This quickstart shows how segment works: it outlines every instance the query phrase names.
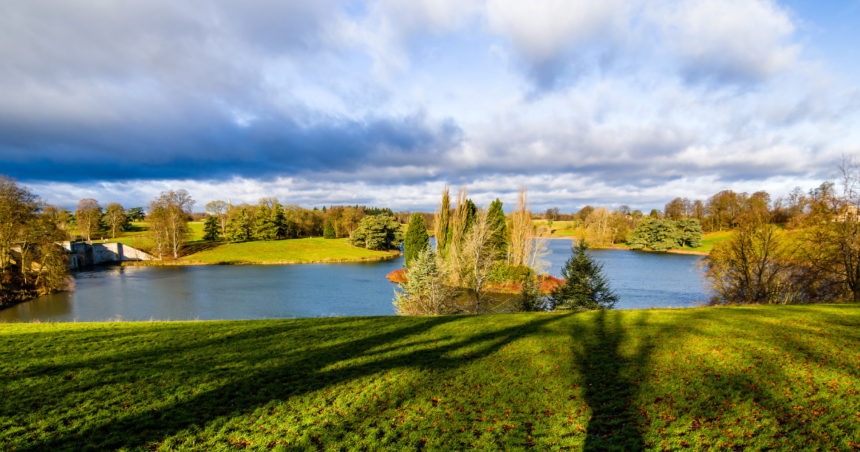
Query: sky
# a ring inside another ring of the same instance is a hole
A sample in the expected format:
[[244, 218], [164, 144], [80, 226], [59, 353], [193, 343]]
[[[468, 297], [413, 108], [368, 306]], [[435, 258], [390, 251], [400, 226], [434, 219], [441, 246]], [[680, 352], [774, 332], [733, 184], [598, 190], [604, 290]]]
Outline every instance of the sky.
[[703, 200], [721, 190], [769, 191], [776, 199], [797, 186], [808, 189], [833, 178], [842, 155], [860, 155], [860, 51], [860, 1], [682, 0], [394, 0], [362, 1], [75, 0], [8, 0], [0, 8], [0, 173], [14, 177], [50, 203], [73, 208], [82, 197], [142, 207], [164, 189], [187, 189], [195, 199], [197, 212], [214, 199], [253, 203], [265, 195], [303, 207], [355, 204], [391, 207], [396, 210], [434, 211], [444, 186], [468, 186], [470, 197], [482, 206], [499, 196], [509, 212], [520, 187], [527, 186], [534, 211], [554, 207], [570, 213], [586, 205], [658, 209], [677, 196]]

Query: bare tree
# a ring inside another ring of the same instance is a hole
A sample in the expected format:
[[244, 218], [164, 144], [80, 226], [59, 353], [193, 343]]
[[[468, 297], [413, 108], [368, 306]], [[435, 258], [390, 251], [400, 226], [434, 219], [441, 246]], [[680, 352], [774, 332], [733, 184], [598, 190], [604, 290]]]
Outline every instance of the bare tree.
[[605, 245], [612, 242], [612, 238], [614, 235], [614, 231], [610, 226], [610, 222], [611, 218], [609, 212], [606, 208], [601, 207], [590, 212], [585, 221], [585, 225], [587, 232], [591, 234], [590, 242]]
[[150, 236], [152, 240], [154, 249], [154, 254], [158, 255], [160, 260], [169, 250], [169, 230], [165, 207], [156, 201], [151, 201], [148, 206], [148, 214], [146, 218], [149, 226]]
[[115, 202], [108, 204], [105, 214], [106, 219], [110, 227], [112, 238], [116, 238], [117, 230], [122, 230], [127, 223], [127, 217], [124, 209], [121, 204]]
[[269, 196], [270, 197], [261, 197], [258, 202], [260, 206], [265, 206], [269, 208], [270, 209], [274, 209], [275, 204], [278, 204], [278, 198]]
[[188, 216], [195, 202], [186, 190], [182, 189], [175, 191], [171, 190], [162, 192], [158, 198], [149, 204], [149, 210], [156, 214], [150, 224], [150, 228], [156, 237], [156, 242], [163, 239], [161, 243], [169, 249], [175, 259], [179, 257], [179, 251], [186, 238], [188, 230]]
[[205, 207], [206, 212], [213, 216], [218, 218], [221, 230], [222, 237], [226, 234], [226, 229], [227, 223], [229, 218], [227, 214], [228, 214], [229, 207], [228, 203], [218, 200], [208, 202]]
[[733, 238], [714, 249], [708, 262], [707, 272], [717, 303], [757, 304], [782, 304], [798, 302], [803, 292], [802, 286], [794, 276], [796, 270], [792, 262], [795, 248], [783, 241], [776, 227], [767, 223], [764, 217], [758, 217], [742, 224]]
[[79, 200], [75, 213], [77, 221], [77, 228], [80, 234], [85, 237], [85, 240], [90, 241], [93, 234], [99, 231], [102, 213], [102, 208], [96, 200], [91, 198]]
[[855, 303], [860, 303], [860, 217], [858, 213], [860, 209], [860, 169], [853, 157], [844, 157], [838, 167], [841, 176], [842, 196], [836, 198], [827, 194], [830, 189], [825, 184], [811, 193], [813, 200], [813, 209], [817, 214], [812, 219], [808, 234], [809, 245], [805, 248], [808, 258], [819, 269], [829, 274], [845, 287], [846, 292], [850, 292]]
[[494, 232], [486, 210], [480, 209], [473, 223], [461, 244], [464, 267], [461, 276], [462, 286], [469, 290], [472, 301], [470, 311], [475, 314], [483, 312], [487, 285], [490, 281], [495, 259], [493, 243]]
[[534, 240], [534, 225], [532, 221], [531, 215], [530, 205], [527, 198], [527, 188], [522, 187], [519, 192], [517, 205], [515, 209], [511, 214], [512, 223], [511, 228], [511, 239], [509, 248], [508, 263], [513, 266], [528, 265], [529, 261], [533, 254]]

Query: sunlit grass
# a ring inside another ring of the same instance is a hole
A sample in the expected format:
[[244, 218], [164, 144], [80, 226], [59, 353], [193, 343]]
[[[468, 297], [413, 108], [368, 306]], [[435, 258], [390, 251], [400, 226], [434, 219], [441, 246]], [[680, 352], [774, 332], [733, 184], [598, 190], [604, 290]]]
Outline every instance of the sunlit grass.
[[265, 241], [254, 241], [231, 244], [223, 242], [215, 242], [210, 244], [214, 247], [187, 256], [184, 260], [191, 262], [210, 263], [292, 263], [327, 261], [370, 260], [390, 257], [392, 253], [369, 250], [353, 246], [347, 243], [347, 239], [300, 238], [296, 239]]
[[682, 450], [857, 450], [860, 431], [860, 307], [849, 305], [761, 307], [407, 318], [383, 317], [172, 323], [10, 324], [0, 326], [0, 377], [4, 396], [0, 402], [0, 444], [4, 450], [275, 450]]

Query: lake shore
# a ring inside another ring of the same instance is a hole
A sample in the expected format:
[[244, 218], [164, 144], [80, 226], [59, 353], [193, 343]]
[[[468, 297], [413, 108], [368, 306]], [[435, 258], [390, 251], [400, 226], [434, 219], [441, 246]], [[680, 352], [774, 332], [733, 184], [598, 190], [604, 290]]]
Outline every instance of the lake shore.
[[245, 261], [239, 260], [206, 262], [208, 261], [186, 260], [140, 261], [123, 262], [121, 266], [202, 266], [225, 265], [240, 265], [244, 266], [257, 265], [269, 266], [270, 265], [288, 265], [311, 264], [336, 263], [353, 263], [385, 261], [395, 259], [403, 254], [399, 252], [390, 252], [386, 255], [382, 256], [348, 258], [329, 258], [318, 260], [262, 261]]
[[[672, 249], [665, 251], [657, 251], [649, 249], [635, 250], [635, 251], [654, 252], [662, 252], [676, 254], [708, 256], [710, 255], [710, 251], [701, 251], [678, 249]], [[589, 245], [590, 248], [597, 249], [610, 249], [631, 251], [627, 245], [618, 245], [614, 244], [612, 245]], [[579, 240], [579, 237], [571, 236], [556, 236], [552, 237], [538, 237], [541, 239], [547, 239], [554, 240], [558, 239], [571, 240]]]

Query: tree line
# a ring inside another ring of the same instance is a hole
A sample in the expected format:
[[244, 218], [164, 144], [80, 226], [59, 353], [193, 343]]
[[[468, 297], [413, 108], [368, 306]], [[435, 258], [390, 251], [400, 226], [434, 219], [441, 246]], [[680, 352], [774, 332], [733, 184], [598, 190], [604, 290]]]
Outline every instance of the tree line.
[[329, 238], [348, 237], [357, 229], [365, 217], [394, 217], [390, 208], [370, 208], [363, 206], [334, 206], [309, 209], [293, 204], [282, 205], [276, 197], [263, 197], [256, 205], [245, 203], [235, 205], [220, 200], [212, 201], [205, 206], [208, 217], [204, 225], [205, 240], [222, 240], [232, 242], [241, 242], [251, 240], [273, 240], [304, 237], [317, 237], [322, 236]]

